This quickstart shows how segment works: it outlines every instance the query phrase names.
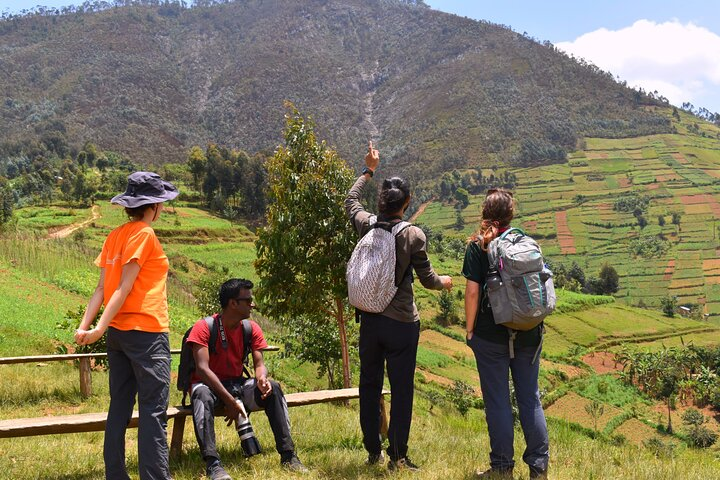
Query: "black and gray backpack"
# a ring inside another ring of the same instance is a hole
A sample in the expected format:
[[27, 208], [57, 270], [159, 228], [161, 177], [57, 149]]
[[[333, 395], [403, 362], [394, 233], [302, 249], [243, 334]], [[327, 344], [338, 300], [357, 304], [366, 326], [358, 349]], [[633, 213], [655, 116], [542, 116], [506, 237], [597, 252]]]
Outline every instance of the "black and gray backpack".
[[539, 245], [535, 240], [520, 229], [511, 227], [489, 243], [487, 252], [490, 265], [486, 281], [486, 289], [492, 310], [495, 323], [508, 327], [511, 331], [511, 355], [515, 331], [526, 331], [535, 328], [555, 309], [556, 299], [552, 273], [546, 265]]

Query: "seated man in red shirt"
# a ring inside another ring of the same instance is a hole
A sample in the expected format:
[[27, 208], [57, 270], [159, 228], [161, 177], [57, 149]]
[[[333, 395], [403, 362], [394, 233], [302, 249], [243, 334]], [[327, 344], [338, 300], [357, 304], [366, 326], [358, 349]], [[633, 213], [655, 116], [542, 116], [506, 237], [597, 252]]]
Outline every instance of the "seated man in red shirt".
[[199, 320], [193, 327], [186, 342], [191, 342], [196, 369], [191, 379], [191, 396], [195, 433], [203, 457], [206, 462], [208, 476], [213, 480], [231, 480], [222, 466], [216, 449], [213, 411], [215, 407], [224, 404], [228, 424], [238, 420], [238, 416], [245, 410], [249, 412], [265, 410], [274, 435], [277, 449], [281, 456], [281, 464], [292, 470], [303, 472], [307, 470], [297, 457], [291, 436], [287, 405], [281, 387], [277, 382], [268, 379], [261, 349], [268, 347], [261, 329], [256, 322], [251, 321], [251, 346], [255, 376], [254, 380], [243, 377], [243, 335], [242, 320], [248, 319], [254, 306], [251, 290], [254, 286], [248, 279], [230, 279], [221, 286], [219, 296], [222, 312], [213, 316], [217, 330], [214, 349], [208, 348], [211, 335], [206, 319]]

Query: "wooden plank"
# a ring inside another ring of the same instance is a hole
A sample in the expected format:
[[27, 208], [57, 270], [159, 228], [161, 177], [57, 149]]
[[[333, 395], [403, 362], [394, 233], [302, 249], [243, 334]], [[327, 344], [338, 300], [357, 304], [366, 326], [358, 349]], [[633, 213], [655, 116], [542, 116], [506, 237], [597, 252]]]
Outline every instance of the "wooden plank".
[[[0, 438], [7, 438], [42, 435], [104, 431], [107, 413], [94, 413], [0, 420]], [[292, 393], [285, 396], [289, 407], [359, 398], [359, 388], [350, 388], [335, 390], [321, 390], [317, 391]], [[166, 414], [168, 419], [180, 419], [193, 414], [190, 407], [177, 406], [168, 408]], [[138, 412], [134, 411], [128, 428], [137, 428]], [[173, 431], [173, 440], [176, 445], [181, 445], [182, 437], [176, 438], [180, 434]], [[178, 427], [184, 426], [184, 421], [172, 426], [174, 430]], [[223, 410], [219, 408], [214, 414], [223, 416]], [[390, 391], [384, 390], [383, 396]]]
[[[0, 357], [0, 364], [15, 364], [41, 362], [60, 361], [74, 360], [90, 358], [102, 358], [107, 356], [107, 353], [100, 353], [70, 354], [61, 354], [32, 356], [10, 357]], [[264, 352], [272, 352], [279, 351], [280, 347], [276, 346], [271, 345], [261, 350]], [[179, 349], [174, 349], [169, 352], [172, 354], [178, 354], [182, 351]]]

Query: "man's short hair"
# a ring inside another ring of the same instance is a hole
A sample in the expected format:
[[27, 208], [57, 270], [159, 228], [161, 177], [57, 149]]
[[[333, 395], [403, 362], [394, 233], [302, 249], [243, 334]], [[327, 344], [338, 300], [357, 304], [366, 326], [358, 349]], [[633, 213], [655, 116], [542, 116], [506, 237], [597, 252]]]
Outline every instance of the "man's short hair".
[[221, 308], [226, 308], [230, 300], [238, 297], [240, 290], [244, 289], [251, 290], [254, 285], [250, 280], [244, 279], [238, 279], [236, 278], [228, 280], [221, 285], [219, 293], [219, 299]]

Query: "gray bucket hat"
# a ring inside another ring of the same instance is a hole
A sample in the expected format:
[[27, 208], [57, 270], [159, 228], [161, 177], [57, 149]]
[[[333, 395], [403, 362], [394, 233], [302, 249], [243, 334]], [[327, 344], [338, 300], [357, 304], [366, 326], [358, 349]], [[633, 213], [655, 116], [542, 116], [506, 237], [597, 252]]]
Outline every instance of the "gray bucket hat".
[[179, 193], [176, 187], [172, 184], [161, 179], [158, 174], [151, 172], [135, 172], [128, 176], [128, 184], [125, 192], [116, 196], [111, 199], [111, 203], [130, 208], [134, 208], [149, 204], [159, 203], [174, 199]]

